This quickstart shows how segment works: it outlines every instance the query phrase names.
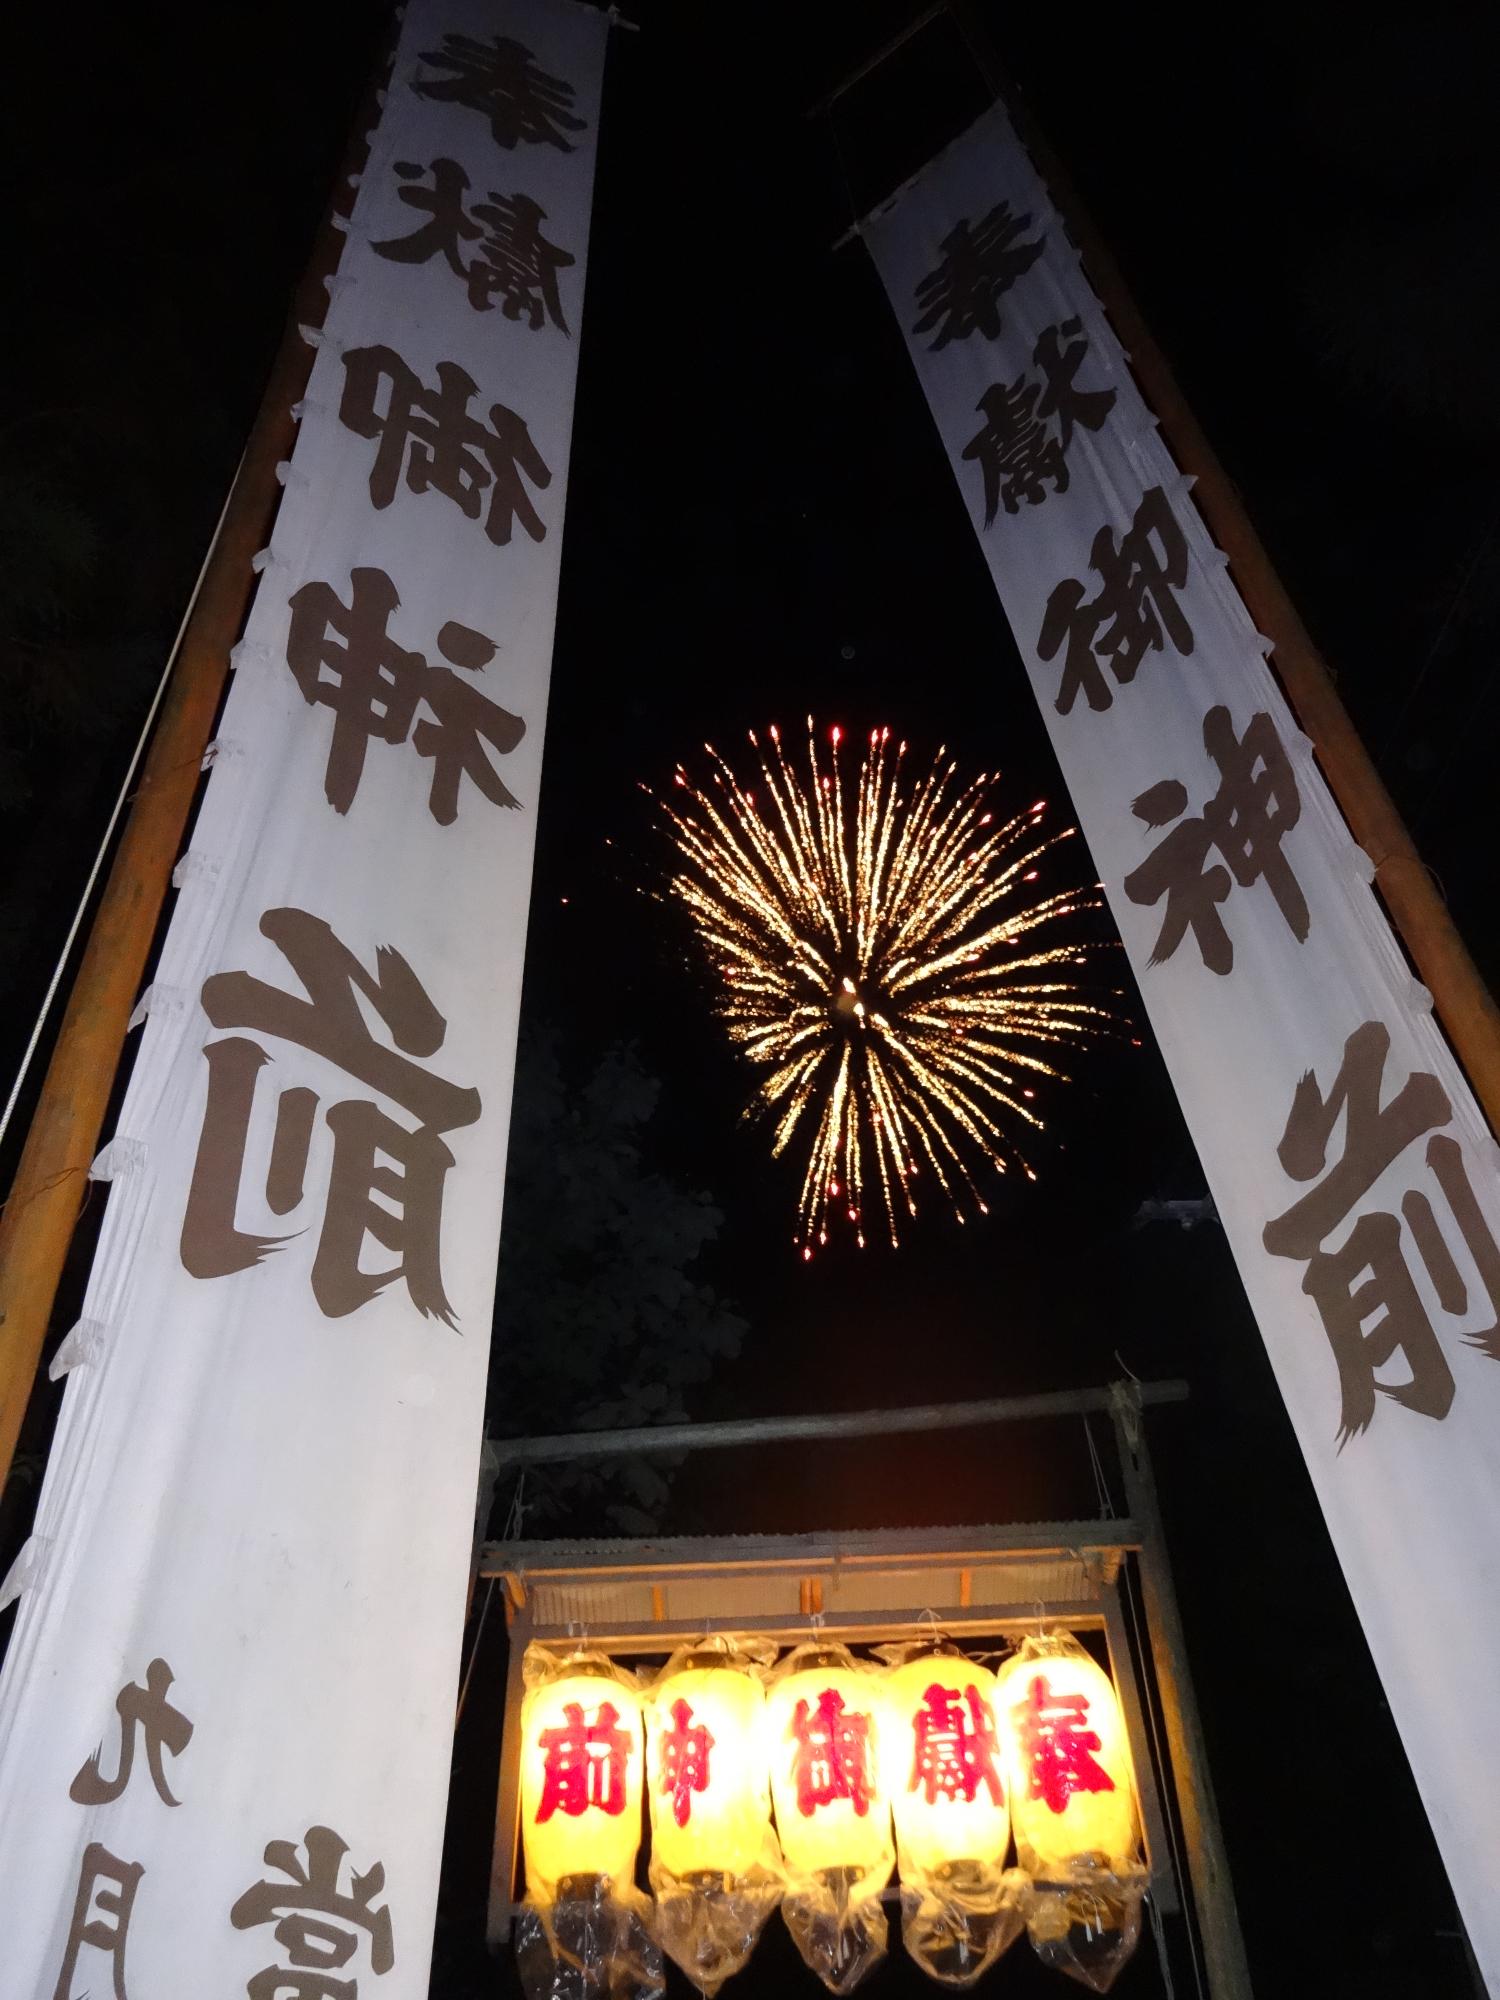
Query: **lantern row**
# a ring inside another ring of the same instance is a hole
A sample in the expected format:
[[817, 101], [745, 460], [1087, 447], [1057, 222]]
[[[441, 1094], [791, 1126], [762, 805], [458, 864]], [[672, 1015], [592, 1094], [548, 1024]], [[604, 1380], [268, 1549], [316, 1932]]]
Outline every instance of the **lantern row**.
[[[1111, 1680], [1070, 1633], [1032, 1635], [995, 1671], [937, 1637], [878, 1649], [878, 1663], [857, 1660], [844, 1645], [811, 1639], [773, 1665], [775, 1648], [721, 1635], [677, 1651], [649, 1684], [599, 1651], [530, 1646], [524, 1666], [520, 1804], [527, 1891], [517, 1928], [517, 1956], [531, 2000], [595, 1990], [645, 1999], [662, 1991], [663, 1952], [708, 1996], [747, 1961], [766, 1920], [778, 1905], [804, 1959], [833, 1993], [849, 1993], [887, 1949], [882, 1894], [899, 1862], [903, 1939], [909, 1954], [937, 1981], [971, 1987], [1025, 1928], [1043, 1960], [1103, 1993], [1135, 1946], [1144, 1886], [1136, 1792], [1123, 1717]], [[644, 1790], [651, 1810], [650, 1903], [635, 1886]], [[578, 1978], [593, 1958], [598, 1982]]]

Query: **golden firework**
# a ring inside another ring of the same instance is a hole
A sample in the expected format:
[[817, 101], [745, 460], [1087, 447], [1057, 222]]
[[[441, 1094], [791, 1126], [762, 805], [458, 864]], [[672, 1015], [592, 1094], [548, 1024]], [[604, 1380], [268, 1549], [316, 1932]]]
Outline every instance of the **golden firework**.
[[1068, 920], [1099, 904], [1091, 891], [1037, 889], [1044, 855], [1075, 832], [1042, 833], [1045, 800], [1000, 823], [988, 807], [989, 773], [965, 783], [944, 749], [925, 776], [910, 778], [888, 727], [871, 731], [855, 782], [846, 777], [839, 727], [829, 730], [825, 755], [809, 717], [805, 765], [789, 759], [777, 728], [748, 738], [760, 761], [756, 779], [745, 784], [712, 745], [706, 786], [678, 766], [674, 796], [658, 801], [677, 855], [669, 891], [684, 907], [719, 986], [718, 1014], [756, 1073], [758, 1103], [771, 1115], [775, 1155], [808, 1141], [795, 1236], [804, 1258], [827, 1241], [830, 1223], [846, 1219], [864, 1246], [866, 1202], [874, 1195], [894, 1244], [924, 1175], [960, 1215], [988, 1212], [976, 1175], [1015, 1166], [1035, 1180], [1020, 1139], [1043, 1125], [1034, 1100], [1037, 1080], [1067, 1081], [1064, 1054], [1118, 1021], [1074, 976], [1096, 947], [1067, 937]]

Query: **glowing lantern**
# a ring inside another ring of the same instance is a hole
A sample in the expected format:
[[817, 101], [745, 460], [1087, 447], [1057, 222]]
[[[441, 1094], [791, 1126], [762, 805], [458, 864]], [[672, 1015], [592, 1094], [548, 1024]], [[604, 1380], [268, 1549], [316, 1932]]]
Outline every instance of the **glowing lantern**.
[[657, 1933], [665, 1949], [708, 1995], [745, 1962], [783, 1890], [780, 1856], [771, 1822], [763, 1687], [744, 1643], [717, 1637], [672, 1656], [646, 1699], [646, 1773], [652, 1825], [651, 1881], [657, 1904]]
[[1135, 1791], [1123, 1714], [1110, 1679], [1070, 1634], [1045, 1634], [1027, 1640], [998, 1676], [996, 1703], [1005, 1743], [1014, 1827], [1021, 1863], [1032, 1875], [1048, 1879], [1076, 1862], [1116, 1871], [1134, 1866], [1138, 1847]]
[[893, 1664], [886, 1681], [886, 1763], [903, 1879], [949, 1871], [961, 1863], [1001, 1869], [1009, 1848], [1010, 1826], [1003, 1758], [993, 1707], [995, 1676], [948, 1646], [937, 1652], [930, 1644]]
[[1099, 1992], [1106, 1992], [1137, 1943], [1146, 1875], [1139, 1862], [1136, 1796], [1123, 1714], [1110, 1679], [1069, 1633], [1043, 1633], [1027, 1639], [998, 1675], [996, 1706], [1005, 1749], [1018, 1854], [1034, 1881], [1027, 1922], [1033, 1946], [1044, 1962]]
[[796, 1648], [778, 1668], [767, 1697], [767, 1726], [776, 1821], [790, 1880], [782, 1910], [806, 1962], [835, 1993], [848, 1992], [885, 1952], [886, 1922], [878, 1898], [895, 1865], [890, 1810], [880, 1765], [880, 1684], [872, 1670], [858, 1665], [845, 1647], [814, 1642]]
[[1021, 1930], [1025, 1877], [1005, 1867], [1010, 1838], [1007, 1780], [994, 1707], [995, 1676], [946, 1642], [929, 1640], [879, 1649], [890, 1665], [885, 1687], [884, 1758], [895, 1821], [901, 1878], [903, 1938], [910, 1956], [935, 1980], [968, 1988], [1001, 1956]]
[[642, 1726], [639, 1693], [633, 1678], [596, 1652], [555, 1659], [533, 1648], [535, 1681], [523, 1701], [521, 1717], [521, 1817], [528, 1900], [544, 1905], [576, 1892], [582, 1878], [596, 1878], [627, 1889], [633, 1879], [642, 1826]]

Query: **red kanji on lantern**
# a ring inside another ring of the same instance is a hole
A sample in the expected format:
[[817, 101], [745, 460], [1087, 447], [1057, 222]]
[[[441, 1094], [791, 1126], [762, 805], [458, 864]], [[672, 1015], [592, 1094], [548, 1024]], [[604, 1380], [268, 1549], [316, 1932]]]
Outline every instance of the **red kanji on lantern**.
[[544, 1824], [556, 1810], [576, 1818], [593, 1806], [613, 1817], [623, 1813], [626, 1800], [626, 1762], [632, 1747], [631, 1732], [618, 1727], [619, 1711], [607, 1700], [600, 1703], [594, 1723], [586, 1723], [583, 1705], [573, 1702], [564, 1703], [565, 1724], [539, 1732], [537, 1740], [544, 1754], [543, 1789], [535, 1823]]
[[672, 1730], [663, 1732], [660, 1741], [660, 1789], [671, 1796], [674, 1820], [679, 1827], [685, 1827], [690, 1819], [692, 1793], [706, 1791], [709, 1781], [709, 1755], [716, 1741], [705, 1725], [692, 1723], [693, 1709], [686, 1699], [678, 1698], [671, 1705]]
[[991, 1707], [972, 1682], [960, 1691], [934, 1682], [923, 1694], [922, 1705], [913, 1718], [914, 1756], [908, 1791], [924, 1790], [929, 1806], [940, 1796], [972, 1802], [980, 1785], [985, 1786], [995, 1807], [1003, 1804], [1003, 1788], [996, 1764], [998, 1745]]
[[830, 1687], [821, 1693], [814, 1709], [804, 1699], [797, 1702], [790, 1730], [798, 1743], [793, 1767], [800, 1814], [810, 1818], [817, 1808], [847, 1798], [857, 1816], [865, 1817], [871, 1803], [870, 1744], [870, 1716], [866, 1713], [847, 1713], [841, 1695]]
[[1013, 1708], [1029, 1773], [1029, 1798], [1043, 1800], [1054, 1814], [1063, 1814], [1074, 1793], [1114, 1791], [1115, 1782], [1092, 1755], [1102, 1747], [1099, 1733], [1086, 1727], [1089, 1698], [1081, 1693], [1054, 1696], [1045, 1675], [1032, 1676], [1026, 1700]]

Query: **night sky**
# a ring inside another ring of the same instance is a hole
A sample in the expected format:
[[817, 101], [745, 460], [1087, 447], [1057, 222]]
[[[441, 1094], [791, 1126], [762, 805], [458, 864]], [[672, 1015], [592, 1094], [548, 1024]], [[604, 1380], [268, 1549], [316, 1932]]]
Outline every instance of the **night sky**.
[[[1067, 802], [1042, 725], [874, 268], [846, 226], [984, 108], [986, 88], [950, 21], [939, 21], [826, 116], [806, 114], [914, 10], [907, 4], [712, 6], [634, 0], [642, 31], [610, 41], [522, 1027], [578, 1075], [622, 1041], [661, 1084], [647, 1166], [713, 1198], [725, 1217], [698, 1270], [749, 1324], [740, 1355], [692, 1394], [694, 1417], [863, 1408], [1180, 1374], [1193, 1397], [1150, 1429], [1253, 1977], [1263, 1994], [1466, 1996], [1472, 1987], [1448, 1890], [1222, 1234], [1131, 1225], [1143, 1200], [1203, 1193], [1202, 1176], [1149, 1030], [1084, 1057], [1072, 1088], [1052, 1096], [1036, 1186], [1013, 1187], [979, 1227], [928, 1215], [900, 1251], [835, 1249], [804, 1269], [790, 1242], [795, 1169], [772, 1164], [673, 912], [654, 897], [666, 853], [641, 793], [709, 739], [731, 750], [767, 721], [878, 725], [1002, 775], [1002, 800]], [[1489, 828], [1499, 593], [1493, 371], [1500, 292], [1491, 204], [1498, 142], [1477, 8], [1393, 24], [1277, 3], [1209, 24], [1202, 9], [978, 7], [977, 12], [1090, 205], [1274, 557], [1481, 965], [1496, 973]], [[4, 146], [13, 292], [0, 400], [0, 610], [24, 641], [0, 667], [2, 1080], [26, 1035], [155, 675], [203, 554], [385, 22], [378, 6], [138, 7], [94, 24], [38, 9], [13, 26]], [[931, 1524], [1093, 1510], [1078, 1427], [689, 1462], [662, 1525], [684, 1532]], [[435, 1996], [478, 1994], [499, 1646], [489, 1634], [460, 1736]], [[36, 536], [78, 555], [66, 603], [48, 614], [33, 601]], [[770, 1944], [731, 1994], [816, 1990]], [[0, 1516], [7, 1545], [25, 1533], [26, 1465]], [[871, 1997], [934, 1990], [897, 1965], [868, 1982]], [[1048, 1991], [1019, 1950], [992, 1990]], [[1166, 1993], [1146, 1948], [1117, 1993]], [[74, 710], [38, 695], [50, 673], [80, 690]], [[1320, 1810], [1366, 1844], [1321, 1845]], [[45, 1449], [45, 1394], [23, 1444]], [[1094, 879], [1078, 842], [1063, 874]], [[1194, 1990], [1178, 1939], [1177, 1992]]]

